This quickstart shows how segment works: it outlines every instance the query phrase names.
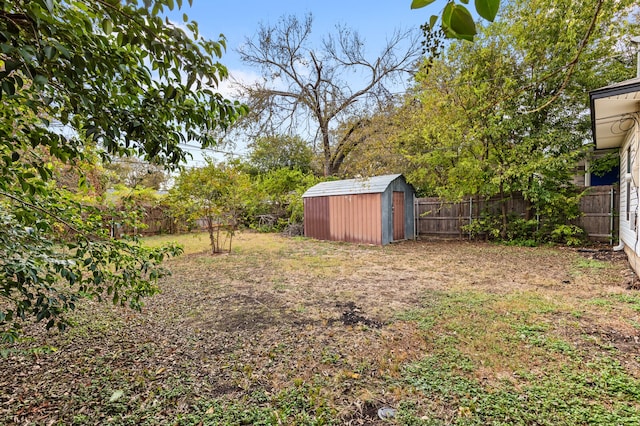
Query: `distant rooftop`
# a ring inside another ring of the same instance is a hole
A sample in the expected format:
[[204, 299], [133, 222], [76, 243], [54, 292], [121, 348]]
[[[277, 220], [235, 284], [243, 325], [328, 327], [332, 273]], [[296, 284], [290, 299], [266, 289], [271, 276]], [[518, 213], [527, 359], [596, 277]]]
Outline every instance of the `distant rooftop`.
[[393, 174], [366, 178], [350, 179], [337, 181], [323, 182], [316, 185], [310, 188], [303, 194], [303, 198], [339, 195], [367, 194], [372, 193], [383, 193], [393, 181], [403, 175], [399, 174]]

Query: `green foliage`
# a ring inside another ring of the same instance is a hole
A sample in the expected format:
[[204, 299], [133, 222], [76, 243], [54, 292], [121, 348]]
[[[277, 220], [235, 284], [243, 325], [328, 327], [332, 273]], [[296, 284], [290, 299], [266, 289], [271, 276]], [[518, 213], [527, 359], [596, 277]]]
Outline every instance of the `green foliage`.
[[463, 232], [469, 233], [472, 238], [478, 238], [483, 237], [489, 240], [494, 240], [500, 238], [501, 224], [499, 217], [493, 215], [483, 215], [481, 218], [472, 220], [468, 225], [463, 225], [461, 228]]
[[536, 219], [527, 220], [523, 218], [515, 216], [509, 216], [505, 229], [499, 215], [484, 214], [481, 218], [473, 220], [470, 224], [462, 226], [463, 231], [469, 233], [472, 238], [482, 238], [493, 241], [499, 241], [510, 245], [529, 246], [535, 246], [547, 242], [552, 242], [572, 246], [577, 246], [584, 243], [585, 234], [583, 229], [575, 225], [560, 223], [555, 223], [552, 228], [548, 224], [543, 226], [546, 229], [540, 229], [540, 222]]
[[[407, 368], [405, 372], [406, 383], [416, 389], [422, 399], [444, 398], [446, 404], [457, 408], [454, 419], [447, 419], [446, 424], [469, 425], [502, 424], [525, 424], [558, 425], [593, 424], [601, 425], [618, 424], [634, 424], [640, 420], [640, 413], [634, 401], [640, 390], [640, 383], [632, 377], [614, 360], [604, 359], [584, 363], [578, 358], [552, 376], [543, 376], [530, 383], [522, 381], [516, 386], [509, 381], [487, 386], [469, 375], [463, 367], [472, 363], [467, 357], [456, 351], [441, 351]], [[401, 424], [445, 424], [445, 420], [440, 413], [430, 411], [427, 406], [427, 416], [422, 406], [423, 421], [416, 414], [416, 402], [406, 401], [400, 406], [399, 417]]]
[[252, 193], [249, 175], [243, 172], [239, 164], [218, 164], [207, 158], [207, 163], [204, 167], [185, 170], [176, 178], [175, 186], [171, 189], [167, 201], [175, 216], [177, 221], [193, 226], [198, 221], [204, 221], [206, 227], [209, 234], [212, 253], [220, 253], [228, 242], [229, 251], [231, 251], [231, 241], [235, 231], [238, 227], [246, 213], [248, 201], [252, 199]]
[[[557, 315], [559, 306], [536, 294], [514, 293], [509, 296], [472, 292], [455, 293], [435, 292], [426, 295], [422, 309], [408, 313], [403, 319], [419, 323], [427, 341], [434, 343], [423, 360], [406, 365], [403, 371], [402, 387], [408, 396], [398, 407], [398, 423], [418, 425], [458, 425], [515, 424], [522, 425], [635, 424], [640, 418], [640, 408], [637, 403], [640, 382], [617, 361], [590, 349], [582, 349], [558, 336], [557, 323], [552, 318]], [[530, 365], [546, 365], [545, 371], [532, 369]], [[539, 315], [543, 312], [551, 313], [544, 322]], [[486, 368], [495, 371], [493, 375], [485, 375]]]
[[144, 162], [134, 157], [116, 159], [109, 163], [105, 164], [105, 175], [108, 186], [124, 185], [129, 188], [136, 189], [147, 188], [155, 190], [160, 190], [163, 185], [168, 180], [168, 176], [165, 171], [161, 166], [151, 163]]
[[[52, 121], [71, 128], [90, 139], [99, 142], [109, 154], [127, 155], [133, 150], [142, 158], [173, 167], [186, 157], [187, 153], [177, 145], [191, 140], [209, 146], [215, 143], [211, 133], [216, 127], [228, 125], [245, 108], [226, 100], [213, 90], [219, 81], [227, 76], [227, 69], [213, 59], [220, 57], [225, 46], [225, 39], [214, 41], [200, 38], [196, 22], [186, 24], [192, 36], [160, 16], [165, 8], [174, 9], [174, 0], [112, 2], [39, 0], [0, 2], [0, 47], [4, 69], [0, 74], [2, 101], [12, 101], [10, 112], [19, 108], [38, 117], [34, 122], [17, 121], [28, 135], [31, 147], [47, 146], [54, 157], [64, 160], [79, 156], [82, 150], [77, 140], [63, 135], [48, 126]], [[0, 130], [1, 138], [17, 143], [20, 136], [3, 126]]]
[[266, 173], [275, 170], [284, 168], [294, 170], [298, 170], [305, 174], [310, 172], [313, 156], [313, 152], [308, 143], [298, 136], [280, 135], [262, 137], [258, 138], [248, 145], [249, 151], [249, 162], [251, 167], [255, 168], [258, 173]]
[[[187, 22], [188, 33], [163, 18], [163, 11], [183, 2], [170, 0], [89, 1], [85, 0], [0, 1], [0, 175], [0, 233], [2, 255], [0, 262], [0, 332], [12, 339], [18, 334], [22, 322], [31, 318], [64, 328], [63, 314], [84, 297], [95, 297], [140, 309], [142, 297], [156, 292], [155, 281], [168, 272], [159, 266], [165, 257], [181, 253], [177, 247], [144, 249], [134, 240], [110, 240], [107, 219], [115, 213], [99, 206], [103, 193], [98, 159], [133, 156], [173, 170], [189, 155], [178, 144], [194, 140], [207, 147], [215, 143], [215, 129], [228, 127], [247, 108], [222, 98], [214, 89], [228, 72], [217, 60], [225, 48], [224, 37], [214, 42], [200, 37], [196, 22]], [[118, 220], [134, 224], [137, 212], [122, 212]]]
[[108, 239], [108, 231], [103, 227], [101, 211], [73, 203], [58, 201], [59, 205], [67, 210], [73, 207], [77, 209], [73, 213], [75, 234], [73, 238], [57, 239], [50, 238], [59, 224], [37, 214], [6, 203], [0, 204], [0, 266], [2, 270], [0, 281], [0, 296], [4, 301], [0, 311], [0, 332], [4, 339], [14, 340], [22, 326], [22, 322], [31, 317], [38, 321], [45, 321], [47, 329], [55, 326], [63, 330], [67, 323], [62, 315], [68, 310], [74, 309], [79, 299], [87, 297], [110, 300], [115, 304], [126, 305], [139, 310], [142, 305], [141, 298], [157, 293], [156, 280], [169, 272], [160, 265], [166, 257], [181, 254], [181, 249], [176, 246], [166, 246], [155, 249], [147, 249], [133, 242]]
[[569, 246], [578, 246], [584, 243], [584, 230], [576, 225], [559, 224], [552, 230], [550, 236], [552, 241], [555, 242], [565, 244]]
[[[440, 19], [443, 32], [447, 38], [461, 39], [472, 41], [477, 33], [476, 24], [469, 10], [463, 4], [457, 4], [452, 0], [448, 0], [440, 17], [432, 14], [427, 27], [434, 30], [439, 17]], [[500, 8], [500, 0], [475, 0], [475, 9], [479, 16], [488, 21], [493, 22]], [[422, 8], [435, 2], [435, 0], [413, 0], [411, 4], [412, 9]], [[461, 3], [468, 4], [468, 0], [461, 0]]]
[[[624, 19], [634, 12], [632, 0], [614, 3], [591, 0], [579, 8], [573, 8], [571, 1], [528, 0], [508, 3], [500, 10], [500, 19], [484, 27], [474, 43], [450, 42], [442, 56], [425, 64], [416, 77], [416, 85], [398, 112], [403, 123], [393, 137], [397, 150], [409, 162], [404, 175], [425, 196], [439, 196], [451, 201], [471, 197], [508, 199], [512, 194], [521, 194], [530, 205], [530, 216], [539, 215], [541, 222], [537, 233], [513, 231], [525, 241], [563, 240], [560, 235], [550, 236], [557, 226], [569, 223], [578, 217], [580, 192], [571, 185], [575, 166], [588, 152], [584, 142], [590, 138], [590, 123], [584, 96], [588, 90], [632, 76], [632, 70], [613, 59], [607, 59], [624, 35], [635, 32], [638, 24], [632, 19]], [[508, 209], [500, 211], [500, 225], [476, 223], [471, 230], [494, 235], [498, 228], [500, 238], [510, 240]]]
[[304, 206], [302, 196], [307, 189], [323, 180], [310, 173], [305, 173], [298, 169], [279, 168], [254, 177], [254, 185], [256, 196], [251, 217], [251, 226], [257, 229], [267, 231], [282, 230], [287, 226], [294, 224], [299, 224], [303, 222]]
[[612, 170], [619, 165], [620, 161], [620, 157], [618, 152], [611, 152], [599, 157], [595, 157], [590, 161], [588, 171], [593, 174], [597, 176], [603, 176]]

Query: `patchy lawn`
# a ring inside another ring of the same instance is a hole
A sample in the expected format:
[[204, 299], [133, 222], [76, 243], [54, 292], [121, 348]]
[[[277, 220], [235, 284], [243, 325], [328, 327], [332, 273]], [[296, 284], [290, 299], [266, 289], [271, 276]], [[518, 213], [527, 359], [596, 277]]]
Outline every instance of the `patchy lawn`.
[[[640, 293], [627, 287], [636, 284], [623, 255], [594, 250], [584, 251], [560, 248], [523, 248], [464, 242], [407, 242], [382, 248], [246, 233], [236, 237], [232, 255], [207, 255], [207, 236], [182, 236], [187, 254], [168, 263], [174, 274], [161, 282], [162, 293], [148, 300], [142, 313], [86, 301], [73, 316], [75, 327], [63, 334], [47, 334], [38, 327], [29, 327], [30, 338], [12, 347], [0, 347], [0, 424], [168, 424], [185, 425], [288, 424], [527, 425], [640, 424]], [[377, 411], [383, 407], [394, 418], [379, 420]]]

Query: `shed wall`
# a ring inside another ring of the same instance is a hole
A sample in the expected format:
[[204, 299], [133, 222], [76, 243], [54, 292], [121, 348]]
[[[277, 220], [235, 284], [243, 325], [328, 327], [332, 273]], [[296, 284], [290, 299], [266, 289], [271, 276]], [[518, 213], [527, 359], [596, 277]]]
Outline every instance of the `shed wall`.
[[[401, 175], [391, 175], [384, 178], [393, 178], [383, 192], [353, 193], [347, 194], [315, 195], [323, 192], [318, 189], [313, 192], [315, 187], [308, 190], [304, 198], [304, 220], [305, 236], [317, 239], [383, 245], [393, 241], [413, 238], [415, 230], [414, 215], [414, 190], [404, 179]], [[397, 215], [394, 211], [393, 205], [394, 191], [398, 200], [403, 200], [403, 206], [397, 206]], [[394, 236], [394, 221], [398, 230]], [[325, 192], [338, 189], [324, 188]]]
[[329, 221], [330, 219], [329, 197], [304, 198], [304, 228], [305, 236], [322, 240], [330, 240], [331, 238]]
[[353, 195], [332, 196], [329, 201], [330, 211], [329, 215], [330, 219], [330, 239], [336, 241], [341, 241], [382, 245], [381, 214], [381, 199], [380, 194], [357, 194]]
[[415, 228], [414, 217], [414, 190], [402, 177], [398, 177], [390, 183], [388, 187], [382, 195], [382, 244], [387, 244], [398, 239], [394, 239], [393, 202], [393, 192], [404, 192], [404, 237], [400, 239], [410, 239], [414, 237]]

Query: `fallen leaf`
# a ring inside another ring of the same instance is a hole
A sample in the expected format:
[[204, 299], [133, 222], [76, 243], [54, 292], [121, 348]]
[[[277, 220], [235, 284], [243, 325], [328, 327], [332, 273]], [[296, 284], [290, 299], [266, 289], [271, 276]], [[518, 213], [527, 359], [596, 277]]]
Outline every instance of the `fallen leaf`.
[[114, 391], [109, 400], [109, 402], [114, 402], [121, 398], [124, 394], [125, 393], [121, 390], [117, 390], [115, 391]]

